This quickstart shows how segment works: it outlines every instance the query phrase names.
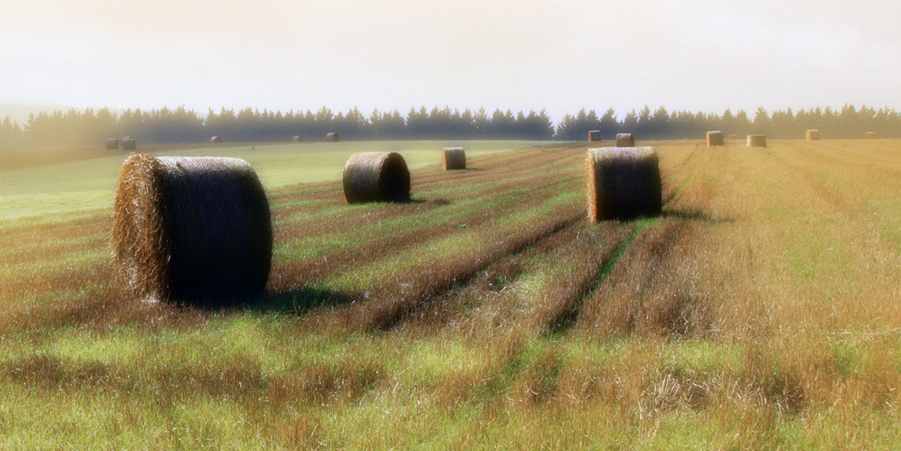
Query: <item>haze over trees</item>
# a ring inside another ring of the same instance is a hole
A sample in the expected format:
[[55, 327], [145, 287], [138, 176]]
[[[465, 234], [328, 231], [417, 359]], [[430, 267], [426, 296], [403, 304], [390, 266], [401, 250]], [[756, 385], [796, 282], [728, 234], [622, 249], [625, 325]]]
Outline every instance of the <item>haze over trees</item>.
[[404, 115], [397, 110], [383, 111], [376, 109], [366, 116], [358, 108], [336, 113], [326, 107], [313, 111], [262, 111], [250, 108], [209, 110], [205, 116], [183, 106], [150, 110], [130, 109], [117, 113], [106, 108], [62, 111], [32, 115], [23, 125], [6, 118], [0, 123], [0, 148], [10, 148], [99, 144], [107, 138], [129, 135], [144, 143], [178, 143], [207, 142], [210, 136], [217, 135], [230, 142], [284, 142], [299, 134], [307, 141], [324, 140], [325, 134], [332, 131], [339, 132], [344, 140], [467, 139], [585, 140], [589, 130], [600, 130], [605, 141], [620, 132], [632, 132], [640, 139], [697, 139], [709, 130], [721, 130], [727, 134], [761, 133], [777, 139], [803, 138], [806, 129], [819, 129], [825, 138], [857, 138], [867, 131], [875, 131], [878, 137], [893, 138], [901, 137], [901, 115], [893, 109], [846, 105], [839, 110], [819, 107], [795, 112], [791, 110], [768, 112], [762, 107], [750, 114], [742, 110], [734, 112], [728, 109], [721, 114], [684, 111], [669, 111], [662, 106], [653, 111], [647, 106], [618, 115], [611, 107], [599, 115], [595, 110], [581, 110], [575, 114], [566, 114], [556, 125], [545, 110], [514, 113], [510, 110], [464, 109], [413, 107]]

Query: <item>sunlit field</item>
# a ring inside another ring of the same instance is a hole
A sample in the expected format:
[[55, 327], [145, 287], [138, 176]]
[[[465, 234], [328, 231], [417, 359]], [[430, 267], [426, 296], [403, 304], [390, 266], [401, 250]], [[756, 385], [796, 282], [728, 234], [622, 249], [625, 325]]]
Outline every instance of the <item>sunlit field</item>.
[[[255, 167], [268, 191], [275, 228], [273, 268], [264, 298], [235, 309], [203, 310], [141, 300], [113, 282], [109, 247], [114, 183], [123, 154], [67, 159], [3, 166], [0, 180], [0, 449], [35, 449], [896, 449], [901, 440], [901, 141], [897, 140], [769, 141], [769, 148], [748, 148], [739, 140], [710, 150], [700, 141], [639, 142], [657, 147], [663, 181], [663, 213], [660, 217], [592, 224], [585, 220], [585, 143], [467, 142], [468, 170], [441, 171], [440, 147], [458, 142], [383, 142], [153, 150], [156, 155], [225, 155], [245, 158]], [[396, 150], [405, 156], [413, 174], [411, 203], [346, 205], [339, 178], [346, 156], [363, 150]]]

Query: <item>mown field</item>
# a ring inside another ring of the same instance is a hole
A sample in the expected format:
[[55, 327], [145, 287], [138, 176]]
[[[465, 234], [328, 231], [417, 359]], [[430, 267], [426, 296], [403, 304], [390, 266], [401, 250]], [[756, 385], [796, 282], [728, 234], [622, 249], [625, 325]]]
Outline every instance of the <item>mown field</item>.
[[766, 149], [748, 149], [739, 141], [709, 151], [701, 141], [655, 142], [659, 152], [665, 205], [662, 217], [591, 224], [585, 220], [584, 142], [472, 154], [466, 171], [444, 172], [438, 167], [440, 142], [412, 166], [413, 202], [346, 206], [337, 176], [313, 180], [302, 158], [281, 159], [286, 151], [261, 147], [246, 151], [268, 189], [276, 230], [273, 269], [264, 299], [243, 308], [209, 311], [141, 301], [113, 283], [108, 246], [112, 194], [115, 169], [91, 176], [100, 159], [56, 163], [48, 174], [70, 174], [97, 184], [61, 204], [36, 195], [29, 204], [27, 187], [49, 194], [63, 176], [9, 180], [8, 175], [48, 169], [46, 164], [0, 170], [3, 198], [0, 243], [0, 449], [897, 449], [901, 432], [901, 140], [775, 141]]

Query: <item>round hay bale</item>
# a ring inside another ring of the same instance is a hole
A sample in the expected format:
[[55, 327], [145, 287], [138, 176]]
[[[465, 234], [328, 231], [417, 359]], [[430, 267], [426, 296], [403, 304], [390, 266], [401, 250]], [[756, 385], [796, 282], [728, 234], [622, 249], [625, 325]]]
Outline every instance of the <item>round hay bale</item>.
[[876, 137], [876, 136], [875, 132], [867, 132], [863, 134], [863, 139], [875, 139]]
[[708, 131], [706, 137], [707, 147], [724, 146], [724, 142], [723, 133], [720, 131]]
[[111, 242], [113, 264], [124, 283], [143, 298], [165, 300], [210, 306], [223, 305], [235, 300], [259, 295], [263, 291], [270, 272], [273, 239], [269, 204], [262, 186], [254, 170], [246, 161], [233, 158], [203, 157], [156, 157], [143, 153], [132, 153], [122, 165], [117, 184]]
[[125, 136], [119, 139], [119, 144], [122, 150], [136, 150], [136, 139], [130, 136]]
[[410, 174], [404, 159], [400, 154], [393, 152], [365, 152], [352, 155], [347, 161], [343, 171], [343, 187], [346, 200], [350, 204], [369, 202], [404, 202], [410, 200]]
[[442, 149], [442, 162], [444, 170], [466, 169], [466, 159], [464, 147], [447, 147]]
[[652, 147], [611, 148], [588, 148], [586, 163], [587, 183], [587, 207], [589, 220], [593, 222], [609, 219], [626, 219], [642, 216], [659, 215], [662, 209], [662, 188], [658, 158]]
[[588, 141], [591, 142], [600, 142], [602, 141], [601, 136], [601, 134], [599, 130], [592, 130], [588, 132]]
[[295, 135], [292, 139], [292, 142], [299, 143], [299, 142], [303, 142], [303, 137], [299, 135]]
[[726, 139], [731, 140], [735, 140], [739, 138], [739, 136], [735, 134], [729, 134], [726, 138]]
[[820, 140], [820, 131], [815, 129], [811, 129], [806, 131], [806, 140], [810, 140], [815, 141]]
[[115, 138], [107, 138], [105, 148], [109, 150], [110, 149], [118, 149], [119, 145], [119, 140]]
[[761, 147], [766, 148], [767, 144], [766, 135], [762, 134], [747, 134], [746, 147]]
[[615, 147], [635, 147], [635, 141], [634, 134], [630, 133], [621, 133], [616, 135]]
[[340, 142], [340, 137], [338, 133], [336, 132], [331, 132], [326, 134], [326, 142]]
[[212, 136], [210, 139], [210, 143], [222, 143], [223, 141], [223, 139], [219, 136]]

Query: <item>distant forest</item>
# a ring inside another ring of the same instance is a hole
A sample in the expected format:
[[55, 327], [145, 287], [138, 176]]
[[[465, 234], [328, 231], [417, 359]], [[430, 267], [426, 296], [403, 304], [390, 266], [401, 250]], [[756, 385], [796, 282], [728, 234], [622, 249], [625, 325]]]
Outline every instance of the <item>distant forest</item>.
[[251, 109], [210, 111], [204, 116], [184, 107], [146, 111], [129, 109], [117, 114], [108, 109], [69, 110], [33, 115], [22, 125], [5, 118], [0, 125], [0, 148], [14, 148], [103, 144], [110, 137], [133, 136], [140, 143], [192, 143], [208, 141], [211, 136], [219, 135], [227, 142], [285, 142], [298, 135], [305, 141], [323, 141], [327, 132], [338, 132], [343, 140], [468, 139], [512, 139], [577, 141], [586, 139], [589, 130], [600, 130], [603, 140], [611, 140], [617, 132], [633, 132], [638, 139], [702, 139], [708, 130], [720, 130], [727, 134], [762, 133], [777, 139], [803, 138], [807, 129], [820, 129], [823, 138], [857, 138], [871, 130], [881, 138], [901, 138], [901, 115], [893, 109], [846, 105], [839, 110], [815, 108], [796, 112], [789, 110], [769, 113], [761, 107], [751, 115], [742, 110], [734, 113], [727, 109], [722, 115], [681, 111], [670, 112], [662, 107], [653, 112], [646, 106], [639, 111], [632, 110], [619, 119], [612, 108], [599, 115], [593, 110], [581, 110], [575, 115], [567, 114], [555, 125], [545, 110], [514, 113], [498, 109], [489, 114], [485, 109], [471, 110], [413, 108], [404, 116], [396, 110], [388, 112], [374, 111], [367, 117], [356, 108], [336, 114], [325, 106], [316, 112], [272, 111]]

